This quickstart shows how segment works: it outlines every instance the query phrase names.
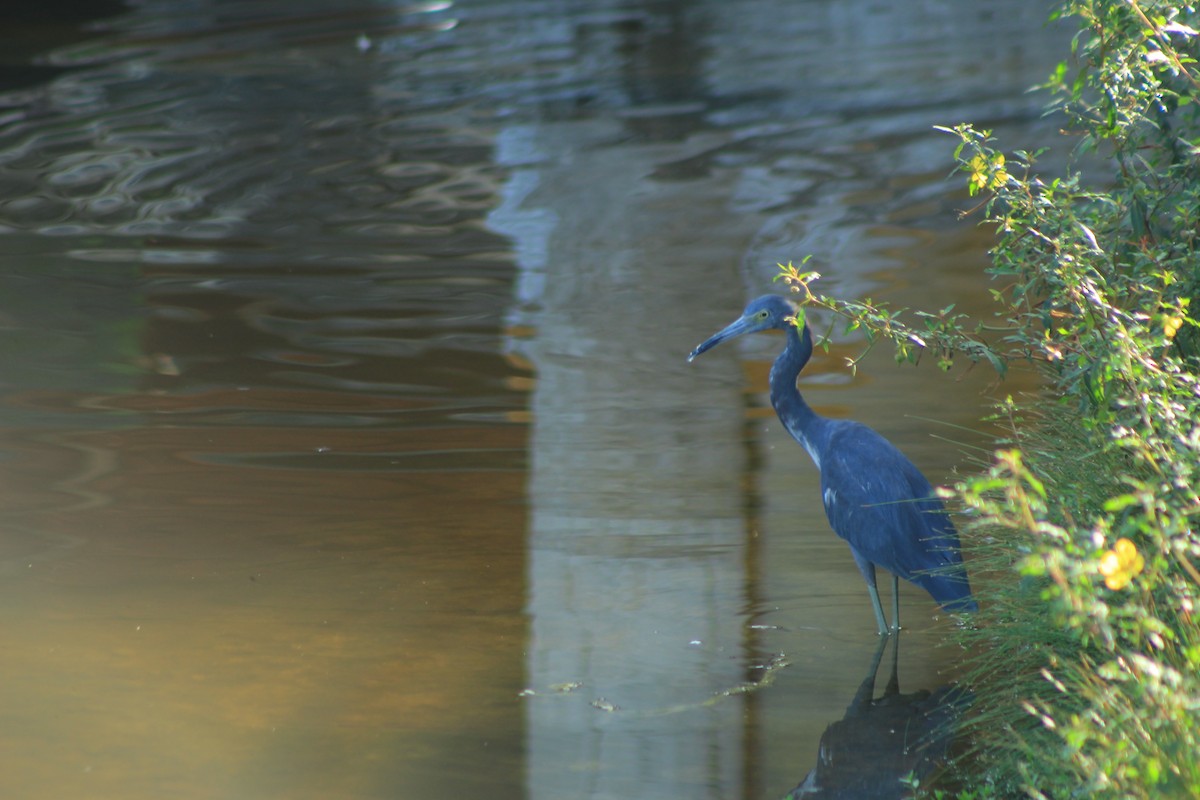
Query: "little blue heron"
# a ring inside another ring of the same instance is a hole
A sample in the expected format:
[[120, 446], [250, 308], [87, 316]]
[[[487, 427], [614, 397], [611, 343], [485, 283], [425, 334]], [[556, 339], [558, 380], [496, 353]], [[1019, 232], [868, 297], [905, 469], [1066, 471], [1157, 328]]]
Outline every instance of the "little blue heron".
[[696, 347], [688, 361], [726, 340], [748, 333], [780, 328], [786, 332], [787, 344], [772, 366], [769, 379], [771, 403], [785, 428], [806, 449], [820, 472], [821, 490], [826, 516], [835, 533], [848, 542], [854, 559], [865, 580], [881, 637], [889, 634], [876, 583], [875, 570], [878, 565], [893, 575], [893, 631], [899, 630], [898, 578], [903, 578], [925, 589], [948, 612], [972, 612], [976, 610], [961, 557], [957, 533], [929, 482], [906, 456], [880, 434], [860, 422], [822, 418], [808, 406], [797, 387], [797, 378], [813, 353], [812, 337], [807, 325], [796, 326], [798, 307], [785, 297], [766, 295], [753, 300], [738, 319]]

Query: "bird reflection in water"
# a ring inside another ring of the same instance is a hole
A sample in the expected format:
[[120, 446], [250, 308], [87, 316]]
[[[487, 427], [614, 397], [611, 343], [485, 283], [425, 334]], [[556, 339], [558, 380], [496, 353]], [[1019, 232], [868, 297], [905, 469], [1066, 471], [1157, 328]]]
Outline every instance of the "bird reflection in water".
[[971, 702], [971, 693], [957, 686], [944, 686], [932, 691], [925, 690], [901, 695], [898, 678], [899, 636], [892, 636], [895, 641], [889, 679], [881, 698], [874, 698], [876, 674], [889, 639], [881, 639], [871, 661], [869, 672], [856, 693], [842, 720], [830, 724], [821, 738], [816, 766], [784, 800], [804, 798], [823, 798], [830, 800], [882, 800], [911, 796], [911, 790], [903, 781], [909, 776], [922, 781], [940, 765], [953, 739], [959, 717]]

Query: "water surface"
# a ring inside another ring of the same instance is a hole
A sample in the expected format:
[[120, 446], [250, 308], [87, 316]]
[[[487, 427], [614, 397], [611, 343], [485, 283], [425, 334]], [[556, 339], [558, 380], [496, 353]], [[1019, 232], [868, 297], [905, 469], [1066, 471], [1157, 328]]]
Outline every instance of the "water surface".
[[[825, 728], [846, 716], [877, 649], [871, 610], [850, 556], [823, 519], [814, 467], [775, 422], [764, 392], [774, 336], [727, 345], [689, 366], [685, 354], [769, 285], [777, 263], [813, 254], [832, 293], [986, 313], [985, 231], [955, 217], [968, 202], [946, 176], [952, 143], [931, 127], [966, 120], [1000, 128], [1014, 147], [1050, 137], [1026, 88], [1050, 69], [1066, 38], [1042, 25], [1042, 4], [748, 2], [194, 2], [153, 2], [81, 28], [63, 23], [29, 61], [49, 70], [0, 96], [0, 611], [9, 642], [0, 666], [0, 785], [6, 797], [189, 798], [752, 798], [785, 796], [814, 765]], [[985, 369], [898, 368], [880, 351], [852, 375], [841, 362], [862, 344], [843, 338], [808, 368], [801, 387], [821, 413], [867, 421], [902, 447], [935, 482], [949, 480], [990, 435], [980, 424], [992, 378]], [[900, 691], [933, 691], [950, 681], [961, 654], [936, 646], [950, 625], [919, 591], [905, 586]]]

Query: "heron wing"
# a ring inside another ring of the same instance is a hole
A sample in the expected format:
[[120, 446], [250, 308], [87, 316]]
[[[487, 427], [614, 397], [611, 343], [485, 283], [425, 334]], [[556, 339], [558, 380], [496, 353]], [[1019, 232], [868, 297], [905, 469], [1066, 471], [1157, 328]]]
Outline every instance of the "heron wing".
[[961, 564], [956, 532], [933, 488], [911, 461], [881, 435], [861, 423], [840, 422], [831, 434], [822, 461], [822, 492], [826, 514], [833, 530], [867, 560], [908, 580], [916, 580], [920, 573]]

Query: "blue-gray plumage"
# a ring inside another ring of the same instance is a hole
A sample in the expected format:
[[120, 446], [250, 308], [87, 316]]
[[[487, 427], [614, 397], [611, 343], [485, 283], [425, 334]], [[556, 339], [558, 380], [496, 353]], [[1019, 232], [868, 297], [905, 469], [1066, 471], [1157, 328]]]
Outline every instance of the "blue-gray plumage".
[[880, 635], [889, 633], [876, 586], [875, 569], [880, 566], [893, 574], [893, 631], [899, 629], [898, 577], [922, 587], [948, 612], [972, 612], [976, 609], [960, 554], [957, 532], [930, 484], [910, 460], [880, 434], [859, 422], [822, 418], [809, 407], [796, 386], [797, 377], [812, 356], [813, 344], [808, 325], [796, 326], [797, 307], [785, 297], [766, 295], [751, 302], [737, 320], [695, 348], [688, 360], [731, 338], [772, 328], [786, 331], [787, 344], [770, 369], [770, 400], [786, 430], [807, 450], [820, 472], [822, 496], [827, 517], [835, 533], [848, 542], [855, 561], [866, 582]]

